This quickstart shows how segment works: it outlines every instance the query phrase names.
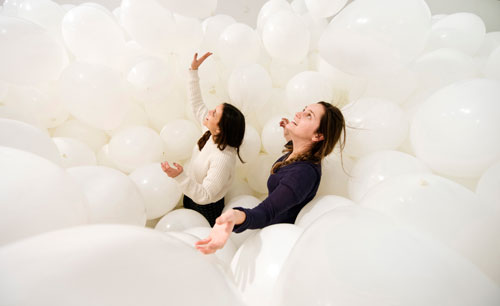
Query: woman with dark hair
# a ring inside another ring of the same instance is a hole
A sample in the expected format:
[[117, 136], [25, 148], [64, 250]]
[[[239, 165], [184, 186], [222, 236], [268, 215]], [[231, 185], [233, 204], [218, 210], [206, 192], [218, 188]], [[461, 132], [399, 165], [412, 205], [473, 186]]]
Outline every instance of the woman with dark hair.
[[241, 159], [239, 152], [245, 132], [245, 119], [242, 113], [233, 105], [226, 103], [220, 104], [213, 110], [208, 110], [202, 99], [197, 69], [211, 53], [207, 53], [198, 59], [196, 53], [192, 62], [189, 76], [188, 97], [195, 116], [202, 124], [206, 131], [198, 141], [198, 145], [193, 151], [189, 173], [185, 173], [182, 166], [176, 163], [171, 167], [167, 161], [161, 164], [163, 171], [170, 177], [175, 179], [179, 184], [184, 194], [183, 204], [185, 208], [192, 209], [202, 214], [209, 222], [212, 227], [217, 217], [219, 217], [224, 207], [224, 197], [231, 185], [234, 177], [236, 158]]
[[325, 102], [319, 102], [305, 107], [301, 112], [297, 112], [293, 121], [283, 118], [280, 124], [284, 129], [284, 136], [288, 142], [284, 149], [285, 154], [276, 161], [271, 170], [271, 174], [267, 183], [269, 193], [267, 198], [255, 208], [251, 209], [236, 207], [225, 212], [218, 218], [208, 238], [196, 242], [197, 249], [206, 254], [210, 254], [223, 247], [232, 232], [239, 233], [247, 229], [257, 229], [278, 223], [294, 223], [297, 216], [302, 208], [314, 198], [319, 187], [321, 176], [321, 162], [323, 158], [332, 152], [336, 144], [340, 141], [340, 147], [342, 151], [345, 141], [345, 123], [342, 113], [337, 107]]

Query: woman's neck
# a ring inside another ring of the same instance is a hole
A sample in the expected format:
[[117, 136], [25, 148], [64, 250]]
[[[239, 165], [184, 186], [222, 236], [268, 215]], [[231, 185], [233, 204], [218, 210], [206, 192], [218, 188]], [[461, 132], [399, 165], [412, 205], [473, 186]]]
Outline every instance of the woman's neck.
[[293, 149], [287, 159], [291, 159], [303, 154], [307, 152], [311, 149], [311, 143], [297, 140], [292, 140], [293, 144]]

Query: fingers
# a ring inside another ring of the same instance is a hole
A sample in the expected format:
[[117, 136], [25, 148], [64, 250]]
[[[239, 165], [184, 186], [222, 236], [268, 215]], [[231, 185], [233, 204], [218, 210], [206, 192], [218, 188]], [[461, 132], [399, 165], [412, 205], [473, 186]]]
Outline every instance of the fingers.
[[174, 162], [175, 163], [173, 163], [176, 168], [182, 172], [183, 168], [181, 165]]
[[205, 59], [211, 55], [213, 54], [209, 52], [205, 53], [199, 60], [199, 61], [203, 62]]
[[200, 240], [195, 243], [195, 246], [200, 246], [208, 244], [212, 239], [211, 237], [207, 237], [207, 238]]
[[200, 247], [196, 246], [196, 250], [197, 249], [202, 253], [206, 255], [210, 254], [215, 253], [216, 249], [205, 247]]
[[198, 53], [195, 53], [193, 59], [193, 61], [197, 61], [197, 59]]

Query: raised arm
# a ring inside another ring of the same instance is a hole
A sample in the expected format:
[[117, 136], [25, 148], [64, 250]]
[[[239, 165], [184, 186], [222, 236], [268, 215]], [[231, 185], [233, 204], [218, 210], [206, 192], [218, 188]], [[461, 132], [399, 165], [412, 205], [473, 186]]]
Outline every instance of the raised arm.
[[206, 117], [208, 110], [202, 99], [201, 91], [199, 83], [198, 68], [212, 53], [206, 52], [201, 58], [197, 58], [198, 54], [195, 53], [189, 72], [188, 89], [188, 98], [190, 102], [194, 116], [201, 124]]

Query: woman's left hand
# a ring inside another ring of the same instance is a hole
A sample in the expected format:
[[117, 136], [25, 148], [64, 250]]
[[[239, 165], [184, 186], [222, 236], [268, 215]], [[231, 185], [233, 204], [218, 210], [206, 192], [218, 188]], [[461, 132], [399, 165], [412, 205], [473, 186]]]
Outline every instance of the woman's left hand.
[[166, 161], [162, 163], [161, 164], [162, 169], [169, 177], [174, 178], [176, 177], [183, 172], [183, 167], [180, 165], [174, 162], [173, 164], [176, 168], [170, 166], [168, 162]]

